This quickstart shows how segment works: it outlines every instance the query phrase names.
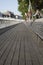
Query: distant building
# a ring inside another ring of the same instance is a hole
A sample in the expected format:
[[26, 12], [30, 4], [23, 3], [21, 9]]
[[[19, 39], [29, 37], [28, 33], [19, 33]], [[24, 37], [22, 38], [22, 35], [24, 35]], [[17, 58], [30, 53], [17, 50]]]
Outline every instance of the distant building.
[[0, 12], [0, 16], [1, 18], [3, 14]]
[[5, 11], [7, 12], [3, 12], [3, 17], [9, 17], [14, 18], [15, 17], [13, 12], [9, 11]]
[[0, 12], [0, 17], [8, 17], [18, 19], [22, 19], [22, 16], [16, 15], [14, 15], [14, 13], [10, 11], [3, 11], [5, 12]]
[[8, 17], [15, 18], [15, 16], [13, 12], [9, 11], [4, 11], [6, 12], [0, 12], [0, 17]]

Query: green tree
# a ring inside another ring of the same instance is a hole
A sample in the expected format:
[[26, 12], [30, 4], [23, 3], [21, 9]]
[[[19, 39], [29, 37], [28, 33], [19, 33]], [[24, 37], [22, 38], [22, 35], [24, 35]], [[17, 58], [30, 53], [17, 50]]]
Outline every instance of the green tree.
[[[25, 11], [27, 13], [28, 12], [29, 0], [18, 0], [18, 10], [20, 11], [24, 18], [25, 18]], [[31, 3], [34, 10], [39, 9], [40, 11], [43, 7], [43, 0], [31, 0]]]
[[24, 0], [18, 0], [18, 5], [19, 3], [18, 8], [19, 12], [20, 11], [23, 16], [24, 19], [25, 17], [25, 11], [27, 14], [28, 10], [28, 2], [30, 1], [26, 0], [28, 1]]
[[32, 5], [35, 11], [37, 9], [41, 10], [43, 7], [43, 0], [31, 0]]

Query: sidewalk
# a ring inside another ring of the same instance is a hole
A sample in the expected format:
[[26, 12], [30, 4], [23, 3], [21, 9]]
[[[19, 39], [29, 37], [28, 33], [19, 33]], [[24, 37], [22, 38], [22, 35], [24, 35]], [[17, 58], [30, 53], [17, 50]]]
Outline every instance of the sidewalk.
[[42, 19], [38, 19], [34, 21], [36, 22], [33, 22], [31, 26], [32, 30], [42, 37], [43, 39], [43, 17]]
[[29, 21], [28, 19], [28, 22], [24, 23], [28, 26], [26, 27], [30, 27], [33, 31], [34, 32], [38, 35], [39, 35], [39, 38], [40, 36], [43, 40], [43, 18], [39, 18], [41, 19], [37, 19], [33, 22], [32, 20]]

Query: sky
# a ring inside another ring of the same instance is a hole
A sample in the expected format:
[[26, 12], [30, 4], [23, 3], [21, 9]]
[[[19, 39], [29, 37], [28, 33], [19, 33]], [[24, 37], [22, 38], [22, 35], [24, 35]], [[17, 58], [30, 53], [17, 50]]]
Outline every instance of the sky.
[[0, 0], [0, 11], [2, 11], [2, 12], [7, 10], [8, 11], [14, 12], [14, 14], [21, 15], [21, 14], [18, 10], [18, 1], [16, 0]]

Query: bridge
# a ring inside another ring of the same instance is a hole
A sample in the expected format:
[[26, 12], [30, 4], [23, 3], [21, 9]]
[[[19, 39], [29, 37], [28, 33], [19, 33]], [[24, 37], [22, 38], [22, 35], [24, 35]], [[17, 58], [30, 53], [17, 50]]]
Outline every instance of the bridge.
[[[43, 65], [43, 40], [42, 37], [41, 39], [39, 35], [35, 34], [33, 30], [32, 31], [32, 27], [28, 24], [30, 23], [25, 22], [21, 21], [23, 22], [18, 21], [20, 22], [13, 25], [6, 27], [0, 29], [0, 33], [1, 31], [0, 36], [0, 65]], [[17, 24], [17, 25], [16, 26], [16, 24]]]

